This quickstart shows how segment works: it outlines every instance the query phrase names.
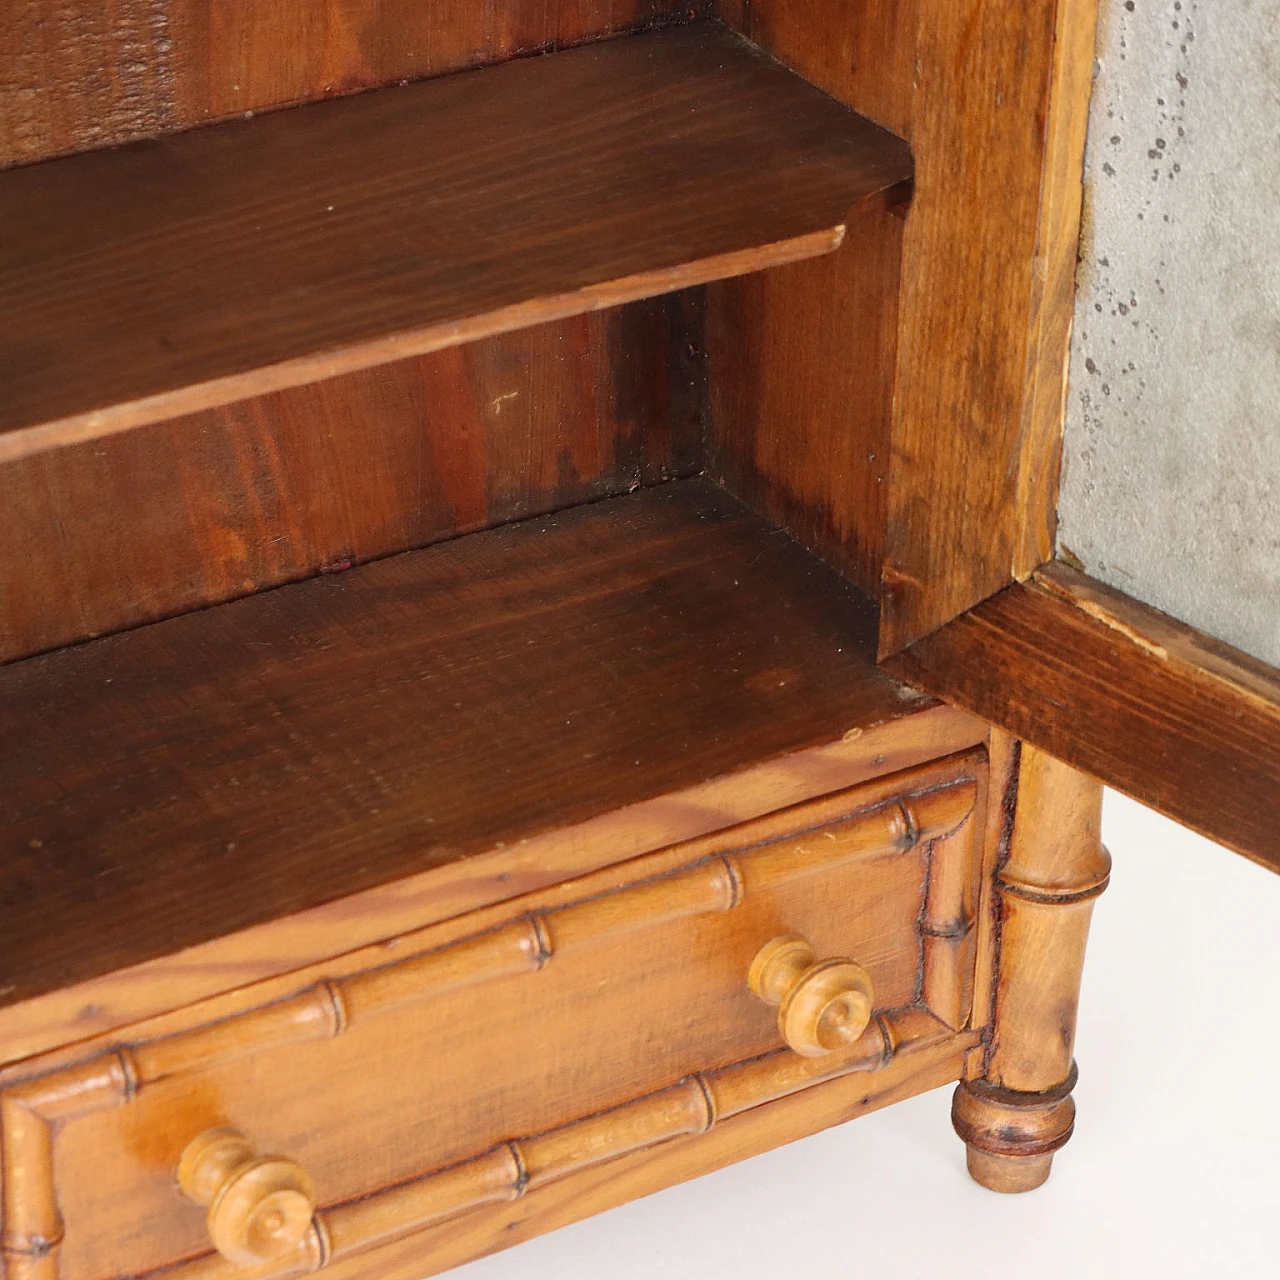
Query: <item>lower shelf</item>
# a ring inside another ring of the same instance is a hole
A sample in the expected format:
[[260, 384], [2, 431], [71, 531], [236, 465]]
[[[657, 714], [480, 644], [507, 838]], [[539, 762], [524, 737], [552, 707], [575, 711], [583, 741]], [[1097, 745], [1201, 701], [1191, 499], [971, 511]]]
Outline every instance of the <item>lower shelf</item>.
[[[695, 479], [483, 533], [0, 668], [8, 750], [0, 793], [0, 1042], [9, 1036], [6, 1008], [286, 917], [338, 904], [318, 942], [299, 924], [286, 957], [276, 936], [262, 953], [236, 952], [243, 981], [331, 952], [383, 936], [396, 920], [385, 900], [363, 925], [350, 897], [429, 874], [440, 916], [507, 897], [795, 801], [775, 778], [765, 796], [758, 778], [729, 802], [689, 790], [804, 750], [865, 739], [864, 777], [911, 765], [980, 740], [979, 723], [921, 697], [873, 667], [874, 607], [832, 571], [708, 482]], [[873, 729], [908, 717], [923, 725], [917, 753], [900, 728], [887, 755]], [[106, 1025], [83, 997], [74, 1012], [86, 1035]], [[849, 767], [810, 786], [809, 794], [851, 783]], [[550, 856], [548, 833], [572, 832]], [[412, 907], [422, 920], [424, 890]]]

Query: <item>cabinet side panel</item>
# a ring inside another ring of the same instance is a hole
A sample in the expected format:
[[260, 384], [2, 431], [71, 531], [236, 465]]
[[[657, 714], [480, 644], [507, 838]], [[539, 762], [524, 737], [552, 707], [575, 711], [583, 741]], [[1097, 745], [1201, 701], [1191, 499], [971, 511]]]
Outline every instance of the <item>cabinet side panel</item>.
[[[837, 253], [811, 263], [711, 287], [708, 308], [709, 398], [708, 469], [737, 496], [778, 523], [871, 594], [878, 594], [886, 518], [885, 493], [892, 414], [902, 236], [902, 218], [881, 204], [852, 212], [844, 245]], [[907, 138], [911, 135], [917, 0], [720, 0], [717, 15], [793, 69], [860, 113]]]
[[[1097, 0], [1035, 0], [1019, 6], [986, 0], [719, 0], [720, 15], [818, 85], [912, 142], [916, 184], [904, 235], [896, 347], [868, 342], [863, 319], [836, 344], [805, 357], [863, 364], [896, 360], [890, 425], [865, 428], [868, 473], [854, 483], [821, 482], [835, 523], [858, 528], [858, 548], [822, 536], [810, 544], [883, 598], [881, 651], [894, 651], [1031, 571], [1051, 553], [1067, 344], [1081, 201], [1081, 169]], [[849, 422], [796, 424], [794, 406], [782, 401], [768, 411], [792, 436], [826, 432], [847, 445]], [[851, 227], [847, 249], [875, 257], [863, 232]], [[800, 499], [807, 508], [821, 501], [812, 487]], [[885, 275], [884, 290], [897, 290], [899, 277]], [[870, 448], [877, 431], [892, 449]], [[718, 420], [717, 430], [730, 436], [736, 424]], [[773, 347], [748, 347], [744, 362]], [[776, 321], [767, 314], [758, 323], [765, 334]], [[781, 464], [781, 475], [789, 481], [795, 464]], [[799, 305], [790, 325], [805, 324]]]
[[7, 464], [0, 472], [0, 659], [6, 661], [478, 529], [699, 471], [702, 295], [692, 291], [539, 327], [247, 401]]
[[555, 5], [539, 0], [257, 0], [123, 0], [106, 6], [95, 0], [32, 0], [0, 7], [0, 166], [124, 142], [269, 108], [325, 98], [498, 61], [522, 51], [559, 47], [638, 27], [698, 16], [706, 6], [698, 0], [583, 0]]
[[902, 221], [882, 204], [858, 210], [850, 220], [845, 245], [834, 255], [708, 287], [707, 329], [709, 385], [708, 471], [737, 497], [783, 527], [873, 596], [878, 590], [885, 514], [884, 485], [888, 457]]
[[1081, 202], [1081, 173], [1097, 0], [1038, 0], [1014, 6], [992, 0], [921, 0], [912, 140], [916, 159], [916, 189], [904, 242], [903, 293], [882, 601], [881, 652], [891, 652], [930, 631], [1036, 567], [1051, 552], [1061, 432], [1065, 366]]

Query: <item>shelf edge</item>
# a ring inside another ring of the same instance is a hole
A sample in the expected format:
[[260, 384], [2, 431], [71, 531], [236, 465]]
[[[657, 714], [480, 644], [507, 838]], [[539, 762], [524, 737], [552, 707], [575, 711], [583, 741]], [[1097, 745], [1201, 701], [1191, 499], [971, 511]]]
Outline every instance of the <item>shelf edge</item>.
[[804, 235], [608, 280], [565, 293], [539, 297], [455, 321], [407, 330], [332, 351], [313, 354], [45, 422], [12, 429], [0, 435], [0, 465], [49, 451], [266, 394], [300, 386], [543, 323], [547, 323], [830, 253], [841, 246], [847, 226], [840, 224]]

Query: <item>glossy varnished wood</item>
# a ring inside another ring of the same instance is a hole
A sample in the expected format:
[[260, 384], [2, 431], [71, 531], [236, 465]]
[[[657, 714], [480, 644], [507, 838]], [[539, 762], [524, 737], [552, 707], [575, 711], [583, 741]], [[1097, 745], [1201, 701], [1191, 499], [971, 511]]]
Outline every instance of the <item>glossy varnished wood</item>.
[[7, 396], [0, 410], [0, 460], [555, 318], [826, 252], [838, 245], [851, 207], [911, 173], [907, 148], [716, 26], [698, 25], [592, 45], [556, 54], [16, 170], [0, 175], [0, 216], [7, 225], [0, 276], [11, 322], [0, 336]]
[[[448, 1221], [419, 1235], [332, 1267], [332, 1280], [421, 1280], [476, 1257], [511, 1247], [548, 1231], [744, 1159], [942, 1085], [957, 1078], [966, 1049], [978, 1039], [976, 1031], [905, 1045], [889, 1064], [872, 1074], [859, 1071], [728, 1118], [703, 1135], [683, 1137], [615, 1159], [606, 1170], [587, 1170], [532, 1191], [519, 1202], [483, 1208]], [[723, 1216], [724, 1230], [733, 1230], [734, 1212], [730, 1206]]]
[[692, 290], [527, 329], [0, 465], [0, 661], [10, 660], [488, 526], [623, 492], [701, 469], [702, 298]]
[[0, 671], [8, 728], [3, 790], [4, 1001], [15, 1001], [516, 840], [529, 838], [777, 755], [856, 734], [929, 705], [870, 665], [874, 610], [836, 575], [706, 482], [687, 481], [481, 534], [16, 664]]
[[1109, 883], [1110, 857], [1100, 841], [1102, 785], [1030, 746], [1019, 747], [1017, 797], [1009, 796], [1007, 846], [996, 875], [994, 904], [999, 918], [998, 978], [995, 984], [993, 1022], [984, 1053], [955, 1092], [952, 1122], [966, 1143], [969, 1171], [983, 1185], [998, 1192], [1019, 1193], [1039, 1187], [1048, 1177], [1055, 1153], [1070, 1139], [1076, 1114], [1071, 1092], [1077, 1076], [1073, 1058], [1077, 1007], [1088, 932], [1094, 903]]
[[1054, 563], [1026, 583], [1012, 586], [896, 656], [887, 666], [900, 675], [980, 715], [1259, 862], [1280, 869], [1280, 837], [1274, 817], [1280, 789], [1280, 683], [1274, 670], [1064, 565]]

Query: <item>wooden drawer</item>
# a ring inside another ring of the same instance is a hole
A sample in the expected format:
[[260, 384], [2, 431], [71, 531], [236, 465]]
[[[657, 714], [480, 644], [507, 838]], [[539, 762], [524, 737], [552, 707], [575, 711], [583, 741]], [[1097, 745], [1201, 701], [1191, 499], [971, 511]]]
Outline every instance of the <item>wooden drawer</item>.
[[[7, 1074], [3, 1090], [4, 1252], [8, 1280], [113, 1280], [162, 1270], [175, 1280], [265, 1276], [332, 1265], [480, 1204], [506, 1201], [630, 1151], [704, 1131], [754, 1107], [846, 1072], [879, 1070], [895, 1055], [954, 1036], [970, 1018], [984, 774], [980, 752], [796, 808], [487, 910], [401, 936], [293, 975], [291, 995], [278, 983], [252, 987], [76, 1051], [47, 1055]], [[175, 1176], [183, 1152], [198, 1134], [233, 1125], [259, 1153], [282, 1153], [313, 1178], [317, 1212], [292, 1255], [260, 1265], [238, 1265], [213, 1252], [204, 1211], [181, 1193]], [[817, 958], [846, 957], [864, 967], [874, 988], [875, 1015], [856, 1042], [807, 1057], [783, 1045], [777, 1013], [747, 987], [747, 971], [762, 945], [783, 934], [806, 938]]]

